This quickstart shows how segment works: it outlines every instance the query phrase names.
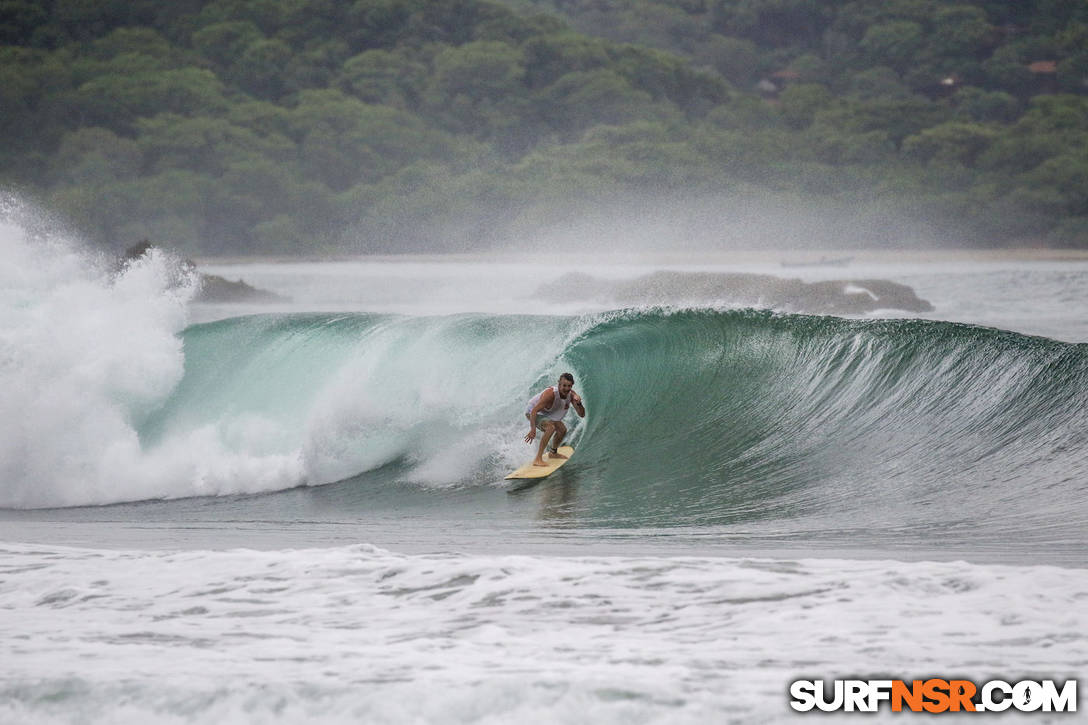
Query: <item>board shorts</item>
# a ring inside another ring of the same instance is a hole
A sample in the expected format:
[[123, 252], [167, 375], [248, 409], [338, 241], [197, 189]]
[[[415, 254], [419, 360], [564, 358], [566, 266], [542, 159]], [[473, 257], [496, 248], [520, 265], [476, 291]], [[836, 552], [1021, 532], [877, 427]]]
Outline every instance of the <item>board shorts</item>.
[[[546, 430], [544, 425], [549, 419], [546, 417], [538, 414], [537, 421], [537, 430], [542, 432]], [[531, 420], [530, 414], [526, 413], [525, 416], [527, 420]], [[560, 421], [551, 421], [554, 422], [562, 422]]]

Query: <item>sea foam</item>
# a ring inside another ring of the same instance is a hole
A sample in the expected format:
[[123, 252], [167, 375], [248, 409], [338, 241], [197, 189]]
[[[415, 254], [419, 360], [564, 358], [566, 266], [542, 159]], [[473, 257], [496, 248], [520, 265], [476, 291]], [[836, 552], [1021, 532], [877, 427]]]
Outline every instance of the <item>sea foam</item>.
[[183, 377], [185, 365], [181, 338], [195, 284], [174, 258], [158, 250], [114, 269], [105, 259], [58, 233], [29, 232], [28, 209], [7, 201], [0, 228], [0, 350], [0, 507], [50, 507], [217, 493], [267, 485], [269, 476], [277, 477], [279, 486], [299, 476], [291, 456], [256, 457], [225, 452], [214, 430], [198, 430], [151, 453], [144, 450], [138, 432], [139, 423], [160, 406]]
[[[18, 620], [23, 638], [0, 639], [0, 656], [8, 664], [0, 681], [0, 720], [16, 722], [79, 722], [566, 723], [800, 722], [809, 719], [788, 708], [788, 682], [808, 678], [960, 676], [975, 680], [1074, 677], [1088, 654], [1083, 600], [1088, 582], [1085, 570], [941, 562], [675, 557], [558, 557], [396, 553], [367, 545], [307, 550], [145, 552], [8, 544], [0, 546], [0, 572], [21, 572], [0, 585], [0, 608]], [[898, 714], [886, 709], [875, 719], [893, 722]]]

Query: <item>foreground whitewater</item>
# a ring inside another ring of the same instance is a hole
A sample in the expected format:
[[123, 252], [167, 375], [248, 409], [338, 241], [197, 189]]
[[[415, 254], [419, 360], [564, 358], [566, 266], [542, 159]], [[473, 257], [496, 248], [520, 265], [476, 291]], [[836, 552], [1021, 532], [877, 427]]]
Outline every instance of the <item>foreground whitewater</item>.
[[[507, 722], [761, 722], [800, 719], [788, 706], [788, 683], [799, 678], [944, 677], [1066, 680], [1085, 672], [1088, 528], [1088, 349], [1083, 318], [1088, 265], [904, 270], [902, 278], [935, 302], [934, 319], [843, 319], [745, 307], [677, 305], [623, 310], [568, 305], [542, 311], [522, 284], [529, 270], [477, 263], [249, 266], [246, 279], [296, 299], [276, 308], [192, 307], [193, 283], [168, 255], [155, 253], [120, 270], [60, 239], [35, 237], [12, 221], [0, 226], [0, 659], [0, 723]], [[573, 372], [590, 414], [572, 433], [577, 455], [555, 478], [514, 496], [501, 477], [524, 459], [522, 404], [565, 369]]]
[[1068, 679], [1088, 662], [1087, 574], [1083, 570], [883, 561], [671, 558], [402, 555], [366, 546], [314, 550], [151, 553], [5, 545], [0, 548], [0, 613], [15, 627], [0, 643], [5, 672], [0, 685], [0, 720], [7, 722], [191, 722], [468, 723], [557, 722], [630, 723], [770, 722], [800, 717], [789, 709], [786, 683], [801, 678], [860, 676], [923, 677], [969, 674], [976, 679]]

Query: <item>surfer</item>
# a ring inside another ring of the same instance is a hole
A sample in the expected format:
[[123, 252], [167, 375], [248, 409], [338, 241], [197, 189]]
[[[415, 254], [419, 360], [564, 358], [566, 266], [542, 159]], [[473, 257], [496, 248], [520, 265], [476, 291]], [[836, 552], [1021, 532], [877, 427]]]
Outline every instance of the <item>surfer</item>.
[[525, 443], [531, 443], [535, 438], [538, 427], [543, 433], [533, 466], [547, 466], [542, 456], [547, 449], [551, 458], [565, 459], [567, 457], [558, 453], [558, 448], [568, 431], [562, 420], [572, 405], [579, 417], [585, 417], [585, 410], [581, 398], [573, 389], [574, 379], [571, 373], [565, 372], [560, 377], [556, 386], [549, 387], [537, 394], [529, 401], [525, 414], [530, 424], [530, 431], [525, 437]]

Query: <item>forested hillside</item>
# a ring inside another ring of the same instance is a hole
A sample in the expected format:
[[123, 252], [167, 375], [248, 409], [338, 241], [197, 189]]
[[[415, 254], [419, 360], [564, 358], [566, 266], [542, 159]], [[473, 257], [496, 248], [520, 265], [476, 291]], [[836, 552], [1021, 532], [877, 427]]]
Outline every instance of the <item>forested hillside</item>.
[[1088, 247], [1088, 2], [1065, 0], [984, 1], [650, 0], [357, 0], [2, 0], [0, 9], [0, 184], [63, 214], [98, 243], [119, 248], [142, 238], [169, 241], [192, 253], [296, 253], [478, 248], [624, 200], [761, 199], [767, 211], [784, 199], [828, 218], [865, 220], [863, 245], [939, 241], [988, 246], [1031, 243]]

